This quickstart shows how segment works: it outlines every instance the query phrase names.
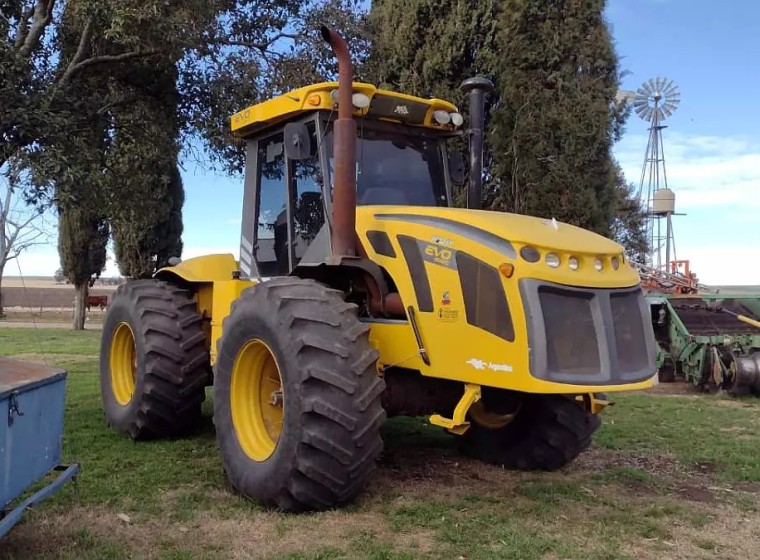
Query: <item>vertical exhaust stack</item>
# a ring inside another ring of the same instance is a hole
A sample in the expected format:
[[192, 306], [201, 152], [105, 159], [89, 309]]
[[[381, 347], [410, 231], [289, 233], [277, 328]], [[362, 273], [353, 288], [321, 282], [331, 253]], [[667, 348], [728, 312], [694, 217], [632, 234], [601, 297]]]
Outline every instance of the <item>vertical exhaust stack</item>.
[[321, 34], [324, 40], [331, 46], [338, 61], [339, 71], [338, 110], [338, 118], [333, 124], [334, 150], [333, 217], [331, 245], [333, 256], [356, 256], [355, 242], [356, 232], [355, 226], [356, 218], [356, 123], [352, 115], [352, 84], [353, 80], [351, 56], [347, 44], [343, 38], [334, 31], [322, 25]]
[[474, 77], [464, 81], [460, 87], [465, 93], [469, 93], [469, 126], [468, 133], [470, 137], [470, 152], [469, 181], [467, 197], [467, 207], [473, 209], [482, 209], [483, 140], [484, 136], [485, 112], [485, 95], [494, 89], [494, 84], [485, 77]]

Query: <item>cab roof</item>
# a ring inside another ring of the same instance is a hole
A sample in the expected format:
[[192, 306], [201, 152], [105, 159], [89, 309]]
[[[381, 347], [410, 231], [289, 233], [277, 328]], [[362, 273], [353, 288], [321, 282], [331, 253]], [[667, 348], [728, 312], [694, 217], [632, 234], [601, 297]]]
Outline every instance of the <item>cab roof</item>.
[[[252, 135], [274, 124], [286, 121], [300, 114], [320, 110], [333, 111], [336, 106], [338, 82], [324, 82], [303, 87], [249, 107], [231, 116], [231, 129], [234, 136], [244, 138]], [[443, 131], [457, 130], [454, 124], [439, 124], [434, 117], [434, 112], [458, 113], [457, 107], [449, 102], [434, 98], [426, 99], [378, 88], [370, 84], [353, 82], [353, 94], [365, 94], [369, 100], [369, 105], [363, 108], [354, 107], [353, 116], [391, 121]]]

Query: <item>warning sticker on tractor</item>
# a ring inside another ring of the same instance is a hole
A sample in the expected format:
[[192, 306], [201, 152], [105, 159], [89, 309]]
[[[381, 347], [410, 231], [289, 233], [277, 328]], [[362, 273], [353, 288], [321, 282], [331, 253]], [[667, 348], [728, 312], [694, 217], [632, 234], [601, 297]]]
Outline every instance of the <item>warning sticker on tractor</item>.
[[457, 310], [445, 308], [441, 307], [438, 311], [438, 316], [440, 320], [445, 321], [457, 321], [459, 318], [459, 311]]

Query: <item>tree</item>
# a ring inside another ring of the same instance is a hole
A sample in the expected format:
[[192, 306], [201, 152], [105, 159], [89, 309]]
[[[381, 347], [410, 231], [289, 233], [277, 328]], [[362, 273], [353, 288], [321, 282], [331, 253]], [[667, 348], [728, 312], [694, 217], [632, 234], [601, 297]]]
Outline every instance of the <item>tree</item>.
[[506, 0], [501, 20], [499, 72], [500, 101], [491, 126], [493, 148], [498, 155], [495, 167], [491, 207], [566, 221], [609, 236], [616, 209], [617, 185], [617, 169], [611, 153], [613, 143], [619, 139], [626, 114], [624, 107], [615, 100], [619, 82], [618, 61], [603, 14], [604, 0], [541, 2], [537, 0]]
[[22, 196], [21, 178], [12, 160], [5, 165], [5, 169], [0, 168], [0, 317], [4, 317], [4, 310], [2, 292], [2, 282], [7, 264], [16, 259], [25, 251], [36, 245], [46, 244], [49, 236], [43, 225], [43, 214], [40, 209], [27, 207]]
[[[181, 209], [184, 196], [177, 169], [179, 147], [203, 146], [212, 163], [234, 172], [242, 169], [242, 142], [231, 139], [228, 119], [232, 113], [273, 93], [300, 86], [305, 78], [334, 71], [334, 58], [318, 36], [316, 22], [331, 23], [350, 31], [359, 29], [358, 0], [210, 0], [190, 0], [182, 3], [153, 0], [24, 0], [17, 2], [0, 2], [0, 96], [4, 104], [0, 120], [0, 166], [12, 154], [22, 154], [26, 165], [34, 169], [37, 189], [26, 194], [34, 201], [52, 196], [63, 210], [71, 197], [90, 208], [102, 207], [87, 198], [90, 191], [109, 191], [106, 201], [117, 239], [117, 250], [132, 275], [143, 276], [181, 249]], [[77, 132], [103, 126], [110, 145], [99, 177], [90, 172], [88, 162], [80, 162], [80, 154], [91, 156], [88, 141]], [[155, 127], [156, 116], [163, 122], [162, 109], [170, 118], [170, 127]], [[69, 193], [82, 172], [89, 183]], [[144, 130], [160, 131], [160, 141]], [[82, 149], [70, 149], [82, 140]], [[313, 62], [315, 70], [304, 72]]]
[[[476, 2], [457, 0], [374, 0], [368, 19], [371, 49], [367, 62], [359, 71], [365, 79], [380, 86], [424, 97], [437, 97], [455, 103], [467, 119], [468, 102], [459, 88], [463, 80], [478, 75], [495, 77], [495, 63], [498, 57], [499, 22], [501, 10], [499, 0], [483, 0]], [[486, 177], [490, 174], [491, 147], [486, 143], [484, 154]], [[486, 117], [490, 114], [491, 107], [498, 103], [498, 93], [487, 98]], [[451, 148], [462, 151], [468, 148], [464, 140]], [[464, 198], [460, 192], [457, 197], [459, 204], [463, 204]]]
[[160, 64], [149, 67], [135, 67], [131, 65], [123, 69], [125, 75], [118, 78], [118, 87], [131, 90], [135, 97], [135, 102], [114, 112], [115, 131], [113, 137], [113, 146], [107, 156], [111, 197], [108, 214], [112, 225], [116, 258], [122, 274], [132, 278], [148, 278], [159, 268], [166, 265], [169, 257], [181, 257], [182, 211], [184, 192], [179, 169], [179, 141], [177, 75], [175, 65], [169, 60], [163, 60]]
[[458, 88], [463, 79], [479, 74], [493, 79], [496, 89], [487, 99], [486, 116], [488, 131], [484, 152], [484, 208], [557, 218], [636, 245], [636, 208], [610, 150], [622, 133], [628, 109], [615, 100], [620, 76], [617, 59], [603, 15], [604, 0], [543, 2], [536, 0], [507, 0], [503, 2], [465, 2], [461, 0], [375, 0], [368, 18], [372, 50], [363, 72], [371, 81], [420, 96], [435, 96], [454, 101], [466, 114], [467, 104]]
[[106, 250], [109, 235], [108, 224], [104, 216], [98, 216], [96, 212], [83, 207], [71, 206], [59, 211], [59, 253], [64, 274], [75, 287], [75, 307], [73, 329], [78, 330], [84, 329], [87, 299], [90, 288], [105, 266], [107, 257]]
[[637, 197], [635, 187], [627, 182], [620, 166], [616, 164], [616, 196], [615, 211], [611, 227], [611, 237], [626, 248], [629, 258], [644, 263], [649, 247], [646, 234], [646, 211]]

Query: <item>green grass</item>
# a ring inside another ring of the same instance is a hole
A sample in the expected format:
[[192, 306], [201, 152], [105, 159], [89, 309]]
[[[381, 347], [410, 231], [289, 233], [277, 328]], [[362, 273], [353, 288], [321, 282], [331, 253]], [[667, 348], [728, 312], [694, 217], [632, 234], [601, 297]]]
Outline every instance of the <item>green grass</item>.
[[[674, 539], [689, 547], [683, 557], [706, 558], [719, 553], [731, 555], [730, 545], [744, 540], [728, 533], [724, 540], [714, 527], [717, 519], [735, 519], [737, 526], [759, 525], [758, 493], [730, 489], [733, 484], [760, 482], [760, 401], [731, 401], [709, 396], [620, 395], [606, 412], [588, 461], [556, 473], [515, 473], [458, 458], [453, 437], [419, 419], [395, 418], [383, 428], [388, 454], [375, 482], [358, 502], [339, 512], [300, 516], [271, 513], [233, 493], [226, 482], [215, 441], [210, 399], [204, 405], [204, 419], [194, 434], [168, 441], [134, 443], [107, 426], [100, 403], [98, 372], [99, 333], [0, 328], [0, 355], [32, 355], [69, 369], [64, 442], [65, 460], [81, 462], [77, 504], [71, 484], [33, 512], [4, 540], [0, 558], [27, 558], [31, 549], [40, 558], [115, 558], [146, 557], [164, 559], [226, 558], [243, 549], [248, 556], [296, 560], [317, 560], [338, 558], [401, 559], [581, 558], [608, 559], [636, 558], [639, 551], [667, 556]], [[725, 487], [710, 503], [691, 501], [678, 493], [686, 488]], [[129, 525], [115, 517], [122, 512], [132, 518]]]

